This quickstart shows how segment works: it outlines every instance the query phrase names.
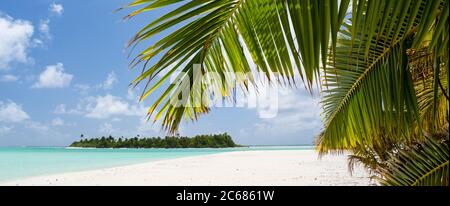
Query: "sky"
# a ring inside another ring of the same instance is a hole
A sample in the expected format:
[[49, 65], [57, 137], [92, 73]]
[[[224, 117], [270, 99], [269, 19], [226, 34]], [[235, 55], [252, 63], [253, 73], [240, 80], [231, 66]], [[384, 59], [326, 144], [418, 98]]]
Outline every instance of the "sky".
[[[128, 68], [131, 59], [127, 57], [130, 51], [126, 45], [136, 31], [147, 23], [171, 9], [166, 8], [150, 12], [126, 21], [122, 20], [128, 11], [113, 12], [132, 0], [118, 0], [114, 1], [102, 0], [32, 0], [0, 0], [0, 146], [65, 146], [80, 138], [81, 133], [86, 137], [95, 137], [108, 135], [130, 137], [137, 135], [144, 136], [166, 136], [160, 125], [144, 121], [148, 107], [160, 93], [157, 92], [141, 103], [137, 102], [142, 87], [131, 89], [128, 84], [141, 72]], [[311, 95], [300, 86], [296, 89], [280, 88], [278, 94], [270, 94], [271, 100], [257, 99], [257, 105], [277, 105], [276, 115], [265, 116], [259, 107], [228, 107], [212, 108], [212, 112], [195, 122], [183, 122], [180, 127], [180, 136], [228, 132], [238, 144], [249, 145], [286, 145], [313, 144], [314, 138], [322, 128], [318, 95]], [[162, 33], [144, 43], [149, 45], [168, 33]]]

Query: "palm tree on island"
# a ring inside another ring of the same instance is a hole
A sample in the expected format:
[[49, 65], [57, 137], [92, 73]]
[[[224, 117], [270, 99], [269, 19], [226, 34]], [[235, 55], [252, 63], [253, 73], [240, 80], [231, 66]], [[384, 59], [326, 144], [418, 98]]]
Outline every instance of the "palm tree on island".
[[[449, 0], [304, 0], [300, 1], [282, 0], [193, 0], [184, 2], [157, 0], [137, 0], [125, 7], [137, 8], [126, 17], [128, 18], [169, 5], [176, 8], [144, 26], [130, 42], [130, 46], [146, 46], [134, 56], [132, 67], [142, 66], [143, 72], [131, 83], [135, 86], [144, 82], [145, 88], [140, 100], [144, 100], [158, 88], [164, 90], [149, 109], [148, 115], [162, 121], [163, 129], [175, 134], [183, 117], [194, 121], [211, 110], [210, 104], [195, 105], [200, 94], [217, 95], [229, 99], [237, 88], [249, 93], [249, 86], [256, 86], [256, 72], [263, 72], [267, 80], [273, 84], [286, 85], [297, 85], [295, 78], [298, 75], [311, 93], [316, 87], [321, 92], [324, 128], [315, 140], [319, 154], [338, 153], [348, 150], [353, 153], [349, 158], [349, 165], [364, 164], [382, 185], [449, 185], [448, 111], [449, 31]], [[201, 73], [215, 72], [219, 74], [210, 81], [198, 82], [194, 77], [194, 66], [199, 64]], [[170, 33], [150, 46], [145, 41], [164, 31]], [[184, 87], [189, 87], [189, 98], [177, 99]], [[176, 71], [181, 71], [173, 84], [163, 86]], [[236, 84], [216, 83], [229, 81], [227, 74], [235, 74]], [[198, 91], [191, 89], [196, 85], [200, 85]], [[182, 107], [174, 106], [173, 102], [181, 103]], [[184, 80], [193, 84], [183, 84]]]

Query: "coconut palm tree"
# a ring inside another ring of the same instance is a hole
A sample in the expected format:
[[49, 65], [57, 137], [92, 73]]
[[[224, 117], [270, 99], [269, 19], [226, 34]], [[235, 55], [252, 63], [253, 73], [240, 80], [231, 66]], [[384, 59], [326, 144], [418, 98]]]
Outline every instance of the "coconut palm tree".
[[[131, 63], [132, 67], [142, 66], [142, 73], [131, 83], [136, 86], [141, 83], [146, 83], [141, 101], [160, 88], [162, 92], [149, 109], [148, 114], [156, 120], [161, 119], [163, 127], [170, 132], [176, 132], [183, 117], [194, 120], [211, 110], [210, 104], [195, 104], [200, 94], [214, 95], [229, 98], [235, 86], [248, 93], [250, 86], [256, 86], [255, 76], [257, 72], [264, 72], [266, 79], [273, 84], [296, 85], [295, 77], [299, 76], [310, 91], [316, 86], [321, 89], [324, 127], [317, 139], [317, 149], [321, 154], [351, 150], [372, 154], [376, 151], [389, 151], [388, 161], [398, 158], [422, 157], [417, 153], [399, 157], [394, 155], [398, 149], [405, 149], [418, 142], [428, 149], [427, 136], [448, 125], [448, 65], [449, 1], [439, 0], [275, 0], [136, 0], [125, 7], [136, 8], [125, 18], [129, 18], [156, 9], [165, 8], [171, 10], [143, 27], [130, 42], [130, 46], [140, 49]], [[217, 76], [206, 81], [197, 80], [193, 65], [200, 65], [201, 73], [216, 72]], [[431, 173], [436, 176], [446, 175], [448, 185], [448, 153], [430, 152], [426, 155], [435, 155], [447, 160], [447, 172]], [[385, 169], [379, 170], [380, 178], [388, 177], [386, 172], [392, 172], [395, 165], [385, 162]], [[176, 71], [180, 71], [174, 84], [164, 84]], [[179, 101], [180, 92], [187, 87], [189, 92], [188, 98]], [[431, 163], [425, 170], [433, 170], [443, 165]], [[236, 79], [236, 85], [227, 83], [230, 75]], [[148, 45], [146, 41], [157, 38], [156, 42]], [[182, 103], [183, 107], [174, 106], [173, 102]], [[162, 37], [157, 36], [163, 32], [169, 33]], [[434, 177], [444, 182], [445, 178]], [[198, 85], [200, 90], [191, 89]], [[396, 146], [388, 144], [394, 142]]]

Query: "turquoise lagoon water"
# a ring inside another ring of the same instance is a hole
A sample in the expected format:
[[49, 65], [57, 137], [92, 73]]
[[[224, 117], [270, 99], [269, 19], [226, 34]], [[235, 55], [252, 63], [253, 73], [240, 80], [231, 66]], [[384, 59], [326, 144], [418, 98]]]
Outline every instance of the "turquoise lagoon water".
[[235, 151], [262, 150], [309, 150], [315, 148], [311, 146], [256, 146], [254, 147], [228, 148], [215, 149], [211, 148], [203, 148], [199, 149], [195, 148], [181, 149], [104, 149], [82, 148], [46, 147], [9, 147], [0, 148], [0, 182], [28, 177], [65, 172], [69, 172], [105, 168], [138, 163], [159, 160], [183, 157], [203, 155]]

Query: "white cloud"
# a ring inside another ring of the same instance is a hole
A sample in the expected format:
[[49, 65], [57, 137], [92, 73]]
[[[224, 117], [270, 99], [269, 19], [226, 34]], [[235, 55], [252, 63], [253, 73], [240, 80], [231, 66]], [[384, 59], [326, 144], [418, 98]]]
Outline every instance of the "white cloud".
[[127, 99], [129, 100], [133, 100], [137, 101], [137, 96], [134, 89], [133, 88], [129, 88], [127, 91]]
[[44, 44], [44, 42], [42, 40], [38, 39], [33, 39], [32, 43], [32, 47], [37, 47], [45, 45]]
[[[0, 122], [11, 123], [18, 123], [22, 124], [25, 128], [31, 129], [40, 132], [44, 132], [49, 131], [49, 127], [45, 124], [38, 122], [32, 121], [29, 115], [23, 110], [21, 105], [19, 105], [14, 102], [10, 101], [6, 103], [0, 101]], [[0, 129], [0, 133], [4, 133], [8, 132], [14, 128], [11, 126], [1, 126]]]
[[50, 30], [49, 23], [50, 25], [50, 20], [48, 19], [44, 20], [41, 20], [39, 24], [39, 32], [41, 33], [41, 37], [45, 38], [46, 39], [51, 39]]
[[96, 118], [107, 118], [113, 115], [124, 114], [128, 113], [129, 111], [129, 107], [128, 103], [120, 100], [120, 98], [114, 96], [108, 95], [104, 96], [101, 96], [97, 97], [94, 101], [89, 104], [87, 110], [89, 111], [86, 115], [87, 117]]
[[89, 102], [86, 108], [86, 117], [92, 118], [103, 119], [118, 115], [133, 116], [145, 116], [146, 109], [141, 105], [130, 105], [128, 102], [124, 101], [119, 97], [113, 96], [108, 94], [104, 96], [92, 97], [88, 100]]
[[0, 70], [5, 69], [9, 69], [10, 63], [14, 62], [27, 63], [31, 60], [28, 56], [27, 51], [32, 45], [31, 38], [33, 34], [34, 30], [33, 25], [28, 21], [19, 19], [15, 20], [11, 17], [0, 13]]
[[81, 94], [84, 95], [88, 94], [91, 88], [89, 85], [85, 84], [75, 84], [74, 87], [75, 90]]
[[8, 75], [4, 75], [0, 77], [0, 82], [15, 82], [20, 78], [14, 75], [6, 74]]
[[64, 67], [62, 63], [58, 63], [55, 65], [51, 65], [47, 66], [45, 70], [40, 74], [38, 82], [37, 82], [31, 87], [36, 88], [61, 88], [68, 87], [70, 84], [73, 77], [73, 75], [64, 72]]
[[75, 91], [83, 95], [86, 95], [90, 93], [90, 92], [94, 92], [102, 89], [107, 90], [108, 90], [112, 89], [114, 84], [118, 82], [118, 80], [117, 76], [114, 71], [111, 71], [107, 76], [107, 77], [102, 83], [92, 86], [88, 84], [75, 84], [74, 87]]
[[114, 71], [113, 71], [109, 73], [106, 80], [100, 85], [99, 86], [99, 87], [107, 90], [112, 88], [113, 84], [117, 82], [118, 80], [116, 75]]
[[56, 118], [52, 120], [51, 124], [54, 126], [63, 126], [65, 123], [63, 119], [59, 118]]
[[59, 104], [61, 105], [57, 105], [57, 106], [53, 112], [53, 113], [58, 114], [83, 114], [83, 112], [78, 109], [79, 108], [75, 109], [66, 110], [68, 109], [66, 109], [66, 105], [64, 104]]
[[54, 111], [55, 114], [64, 114], [68, 113], [66, 111], [66, 106], [63, 104], [61, 104], [57, 106]]
[[16, 123], [21, 122], [30, 118], [28, 114], [23, 110], [21, 105], [19, 105], [14, 102], [10, 101], [7, 103], [0, 101], [0, 122], [5, 122]]
[[82, 98], [77, 104], [75, 109], [67, 109], [66, 104], [61, 104], [56, 107], [53, 113], [58, 114], [68, 114], [83, 115], [86, 117], [96, 119], [102, 119], [111, 118], [112, 121], [118, 121], [122, 120], [118, 117], [124, 116], [145, 117], [147, 109], [143, 105], [137, 104], [130, 104], [128, 101], [124, 100], [120, 97], [108, 94], [103, 96], [90, 96]]
[[58, 15], [62, 15], [64, 10], [64, 9], [62, 5], [63, 4], [59, 4], [53, 3], [50, 5], [50, 11], [54, 14]]
[[242, 129], [240, 132], [242, 136], [256, 136], [260, 135], [273, 136], [300, 134], [305, 131], [319, 131], [322, 126], [322, 121], [320, 117], [320, 111], [321, 111], [318, 98], [314, 98], [304, 90], [298, 90], [286, 88], [280, 88], [278, 94], [278, 112], [276, 117], [261, 119], [261, 121], [255, 123], [249, 128]]

